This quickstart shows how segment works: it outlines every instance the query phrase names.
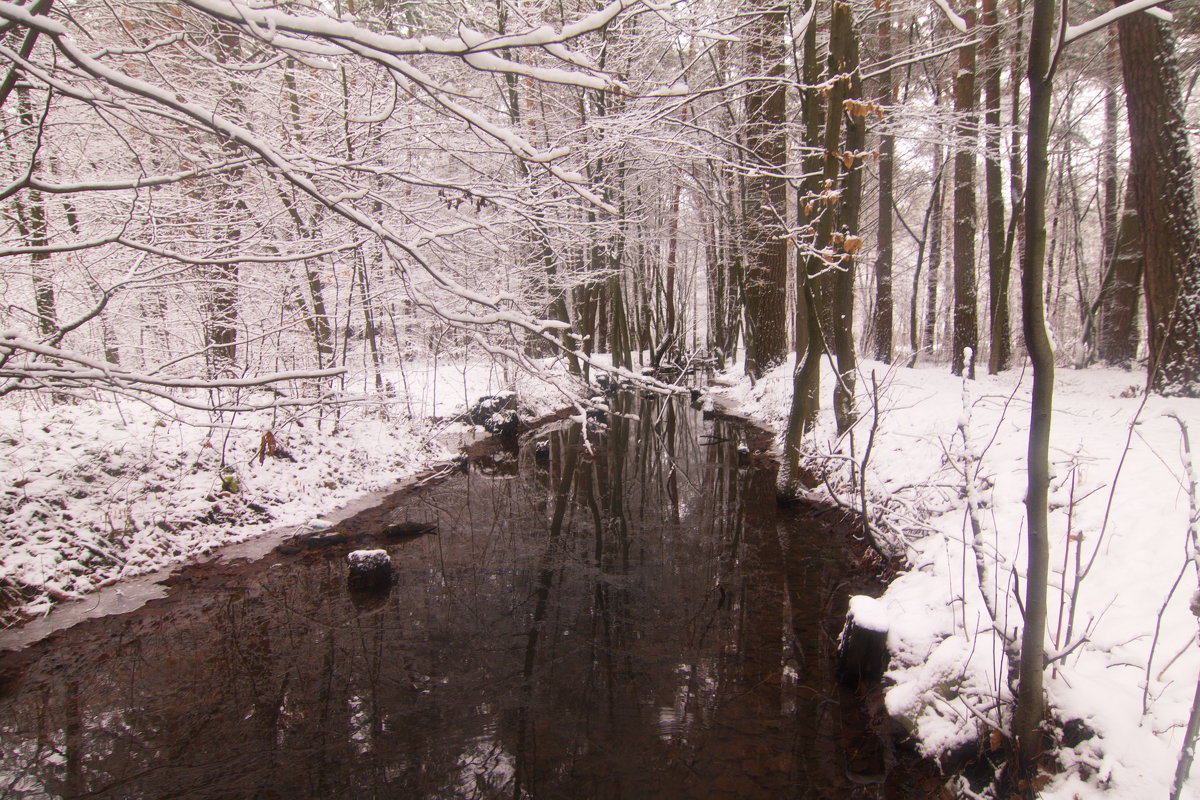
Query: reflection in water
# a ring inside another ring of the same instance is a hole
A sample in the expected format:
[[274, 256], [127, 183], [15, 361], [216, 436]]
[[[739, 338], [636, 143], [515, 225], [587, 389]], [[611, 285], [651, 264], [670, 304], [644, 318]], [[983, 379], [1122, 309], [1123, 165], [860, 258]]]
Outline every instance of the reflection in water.
[[344, 550], [276, 558], [194, 579], [140, 612], [86, 623], [24, 653], [0, 661], [0, 797], [415, 798], [883, 797], [884, 746], [853, 718], [856, 706], [831, 679], [833, 639], [845, 602], [846, 548], [828, 528], [778, 512], [773, 470], [738, 466], [738, 426], [703, 419], [685, 406], [621, 396], [614, 401], [609, 435], [586, 443], [577, 425], [547, 432], [548, 447], [523, 447], [515, 476], [494, 462], [423, 490], [402, 508], [413, 519], [437, 522], [438, 534], [389, 545], [397, 577], [389, 594], [362, 597], [345, 591]]

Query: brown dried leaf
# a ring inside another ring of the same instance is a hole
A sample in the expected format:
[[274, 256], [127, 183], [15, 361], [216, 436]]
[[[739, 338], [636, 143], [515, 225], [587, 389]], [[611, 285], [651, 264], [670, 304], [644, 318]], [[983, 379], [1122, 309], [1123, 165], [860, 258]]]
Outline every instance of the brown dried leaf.
[[266, 456], [276, 456], [277, 446], [276, 440], [271, 430], [263, 433], [257, 455], [260, 465], [264, 463]]

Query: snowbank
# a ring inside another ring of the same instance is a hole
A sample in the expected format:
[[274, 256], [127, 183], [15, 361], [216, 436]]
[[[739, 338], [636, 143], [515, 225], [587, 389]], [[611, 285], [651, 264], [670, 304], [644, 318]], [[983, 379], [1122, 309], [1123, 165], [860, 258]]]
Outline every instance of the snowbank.
[[388, 378], [401, 392], [383, 402], [345, 406], [338, 412], [310, 410], [213, 415], [179, 408], [168, 418], [139, 403], [102, 396], [93, 401], [52, 404], [45, 396], [29, 394], [6, 398], [0, 410], [0, 627], [47, 612], [55, 602], [76, 598], [112, 582], [204, 556], [220, 546], [288, 526], [297, 528], [360, 495], [384, 489], [450, 455], [467, 429], [446, 420], [479, 396], [514, 386], [529, 411], [539, 414], [564, 406], [563, 393], [523, 374], [507, 375], [494, 365], [442, 363], [439, 368], [409, 369]]
[[[1047, 648], [1059, 657], [1047, 674], [1047, 693], [1058, 727], [1072, 719], [1068, 745], [1059, 747], [1061, 770], [1039, 794], [1046, 799], [1167, 797], [1200, 669], [1197, 624], [1187, 605], [1198, 578], [1186, 562], [1188, 502], [1179, 426], [1168, 414], [1177, 414], [1200, 436], [1200, 401], [1141, 397], [1142, 375], [1122, 370], [1059, 370], [1052, 433], [1051, 537], [1052, 569]], [[993, 727], [1007, 728], [1008, 662], [1005, 637], [1020, 627], [1020, 607], [1008, 597], [1013, 586], [1024, 588], [1025, 465], [1031, 377], [1018, 370], [963, 383], [942, 367], [906, 369], [865, 361], [858, 384], [860, 410], [855, 453], [859, 460], [873, 419], [869, 374], [875, 373], [879, 387], [878, 432], [865, 475], [876, 526], [905, 534], [909, 566], [882, 598], [890, 624], [889, 711], [905, 723], [928, 755], [943, 755], [964, 744], [981, 741]], [[752, 386], [734, 374], [727, 376], [724, 402], [783, 431], [790, 400], [791, 368], [785, 365]], [[831, 411], [826, 410], [810, 445], [813, 457], [851, 454], [850, 437], [835, 438]], [[852, 502], [845, 459], [827, 460], [831, 487]], [[1184, 795], [1200, 798], [1199, 774]], [[978, 535], [971, 524], [969, 505], [975, 505]]]

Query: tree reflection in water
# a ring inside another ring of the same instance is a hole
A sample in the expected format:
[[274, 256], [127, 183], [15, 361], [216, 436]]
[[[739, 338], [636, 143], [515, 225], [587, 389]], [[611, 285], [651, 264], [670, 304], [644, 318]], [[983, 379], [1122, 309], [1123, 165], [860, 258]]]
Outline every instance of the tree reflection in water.
[[398, 572], [390, 593], [372, 598], [350, 596], [344, 587], [344, 550], [277, 558], [178, 585], [169, 597], [133, 614], [91, 621], [0, 663], [0, 797], [415, 798], [882, 797], [885, 746], [858, 721], [856, 706], [831, 680], [832, 649], [846, 599], [848, 544], [828, 526], [778, 510], [770, 465], [740, 466], [737, 446], [746, 430], [730, 422], [704, 419], [684, 404], [623, 395], [615, 399], [606, 437], [565, 425], [546, 432], [548, 459], [523, 446], [515, 475], [477, 469], [424, 489], [402, 507], [411, 520], [437, 521], [438, 533], [387, 547]]

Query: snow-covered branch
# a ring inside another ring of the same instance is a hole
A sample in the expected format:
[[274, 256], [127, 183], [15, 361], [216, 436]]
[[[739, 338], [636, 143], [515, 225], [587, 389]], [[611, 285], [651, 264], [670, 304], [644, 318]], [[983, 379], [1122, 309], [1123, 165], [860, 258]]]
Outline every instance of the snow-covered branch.
[[1064, 44], [1068, 43], [1101, 29], [1128, 15], [1145, 11], [1149, 13], [1154, 12], [1155, 16], [1161, 18], [1162, 13], [1169, 13], [1157, 8], [1165, 0], [1130, 0], [1129, 2], [1112, 9], [1078, 25], [1068, 25], [1063, 41]]
[[[124, 390], [148, 390], [174, 401], [174, 397], [159, 390], [212, 390], [260, 388], [289, 381], [330, 379], [345, 374], [344, 368], [259, 374], [249, 377], [205, 380], [184, 376], [177, 377], [138, 373], [77, 353], [43, 344], [14, 331], [0, 331], [0, 378], [8, 379], [0, 386], [0, 396], [22, 389], [66, 387], [111, 387]], [[290, 400], [282, 398], [262, 406], [288, 405]], [[305, 405], [313, 401], [300, 399]], [[21, 357], [36, 356], [41, 360]]]

